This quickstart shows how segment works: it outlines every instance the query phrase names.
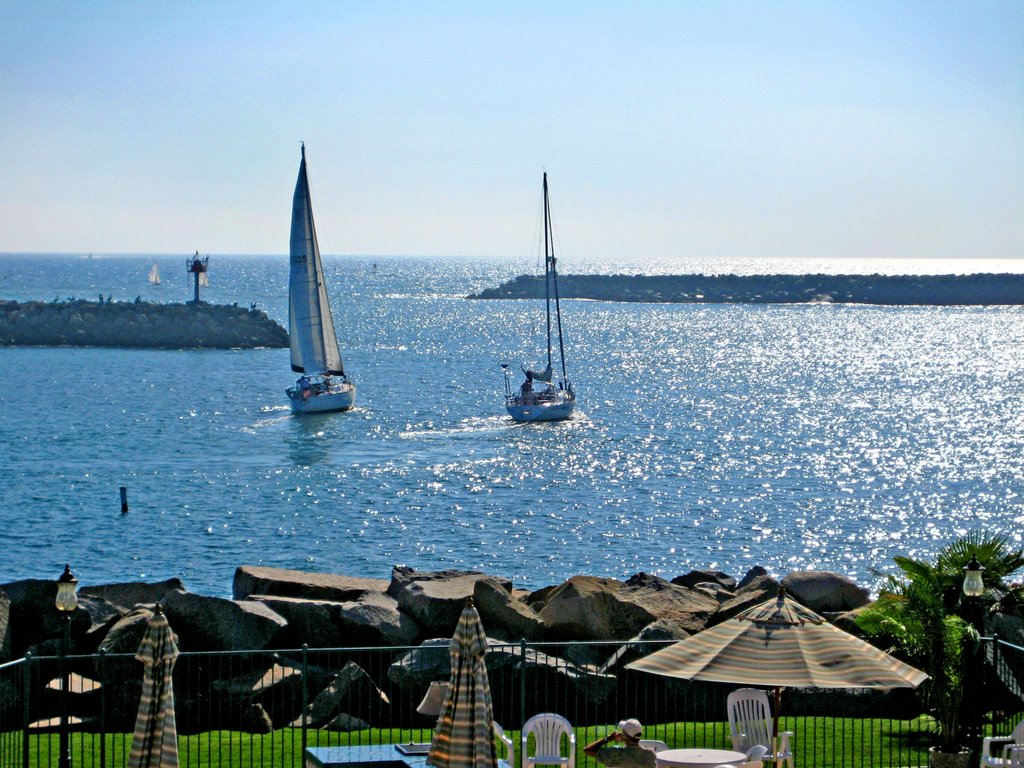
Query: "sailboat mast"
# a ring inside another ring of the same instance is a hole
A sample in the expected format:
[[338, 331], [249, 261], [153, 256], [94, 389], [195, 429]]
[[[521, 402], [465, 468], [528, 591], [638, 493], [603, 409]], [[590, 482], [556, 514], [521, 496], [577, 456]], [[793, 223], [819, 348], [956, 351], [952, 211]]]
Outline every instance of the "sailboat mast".
[[[546, 269], [554, 294], [560, 358], [562, 373], [562, 380], [568, 385], [565, 363], [565, 359], [557, 278], [556, 258], [553, 243], [553, 233], [551, 232], [547, 180], [545, 172], [544, 179], [545, 231], [545, 241], [546, 261], [550, 261], [549, 268], [546, 263]], [[550, 319], [550, 307], [548, 313], [548, 365], [551, 366]], [[550, 236], [550, 255], [548, 255], [548, 242]]]
[[545, 171], [543, 177], [544, 237], [545, 261], [545, 295], [546, 317], [547, 359], [547, 368], [549, 372], [552, 367], [551, 326], [551, 314], [550, 301], [551, 283], [550, 226], [550, 220], [547, 176]]

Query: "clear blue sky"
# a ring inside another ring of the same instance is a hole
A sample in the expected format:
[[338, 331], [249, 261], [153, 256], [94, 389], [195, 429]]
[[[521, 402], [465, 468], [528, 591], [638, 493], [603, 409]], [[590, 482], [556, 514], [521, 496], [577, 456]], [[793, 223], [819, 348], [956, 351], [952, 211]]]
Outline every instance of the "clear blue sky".
[[300, 139], [306, 143], [323, 251], [337, 254], [529, 256], [533, 246], [542, 170], [548, 170], [562, 255], [589, 260], [688, 257], [1024, 257], [1024, 1], [875, 0], [786, 2], [662, 1], [362, 2], [0, 2], [0, 252], [286, 253]]

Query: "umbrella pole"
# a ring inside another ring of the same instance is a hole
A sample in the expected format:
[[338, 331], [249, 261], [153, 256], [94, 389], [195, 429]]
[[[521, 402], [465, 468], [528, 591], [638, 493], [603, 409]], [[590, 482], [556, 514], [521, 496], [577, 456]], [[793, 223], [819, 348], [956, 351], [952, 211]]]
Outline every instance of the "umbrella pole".
[[779, 732], [779, 716], [781, 705], [781, 687], [776, 687], [774, 691], [773, 738], [772, 750], [775, 757], [775, 764], [776, 768], [781, 768], [782, 764], [782, 759], [779, 748], [780, 741]]

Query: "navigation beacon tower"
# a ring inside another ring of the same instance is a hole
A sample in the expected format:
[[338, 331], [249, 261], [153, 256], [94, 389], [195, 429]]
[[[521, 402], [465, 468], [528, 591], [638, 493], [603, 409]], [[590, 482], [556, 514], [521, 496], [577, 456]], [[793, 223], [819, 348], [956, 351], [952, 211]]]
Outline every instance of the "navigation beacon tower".
[[186, 271], [194, 276], [194, 298], [193, 303], [200, 304], [200, 285], [207, 286], [209, 285], [207, 276], [209, 257], [200, 258], [198, 250], [193, 257], [186, 259]]

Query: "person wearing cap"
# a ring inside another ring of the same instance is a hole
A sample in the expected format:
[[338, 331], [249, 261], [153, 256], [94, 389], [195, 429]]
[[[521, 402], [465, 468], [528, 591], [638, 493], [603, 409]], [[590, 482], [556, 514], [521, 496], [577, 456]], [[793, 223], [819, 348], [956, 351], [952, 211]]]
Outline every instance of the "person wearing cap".
[[[618, 729], [584, 747], [584, 753], [610, 768], [655, 768], [657, 762], [655, 752], [640, 745], [642, 726], [637, 719], [628, 719], [618, 723]], [[608, 746], [612, 742], [617, 742], [616, 746]]]

